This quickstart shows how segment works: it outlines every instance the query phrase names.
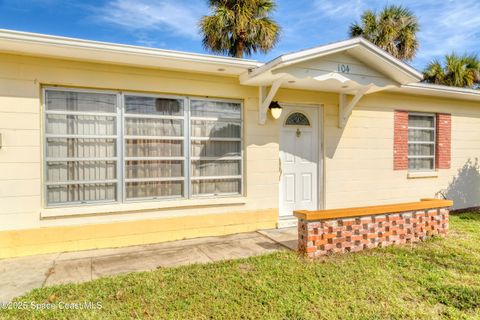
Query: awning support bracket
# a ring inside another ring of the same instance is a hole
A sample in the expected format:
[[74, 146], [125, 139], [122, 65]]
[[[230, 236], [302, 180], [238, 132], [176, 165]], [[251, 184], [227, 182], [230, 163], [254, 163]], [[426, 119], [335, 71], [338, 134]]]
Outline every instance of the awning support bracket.
[[347, 105], [347, 95], [343, 93], [339, 94], [339, 125], [338, 123], [339, 128], [344, 128], [351, 114], [353, 109], [358, 103], [368, 92], [374, 85], [372, 84], [368, 84], [370, 85], [364, 86], [357, 90], [351, 101]]
[[270, 89], [267, 95], [267, 87], [265, 86], [260, 86], [259, 89], [259, 117], [258, 122], [260, 125], [264, 125], [266, 121], [266, 117], [268, 110], [269, 106], [283, 82], [283, 79], [278, 79], [273, 82]]

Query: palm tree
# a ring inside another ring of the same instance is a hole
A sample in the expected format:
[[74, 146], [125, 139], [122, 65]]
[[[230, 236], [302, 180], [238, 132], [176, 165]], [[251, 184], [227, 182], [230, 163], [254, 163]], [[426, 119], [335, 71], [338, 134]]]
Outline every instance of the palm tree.
[[391, 54], [401, 60], [408, 61], [412, 60], [416, 53], [419, 46], [416, 34], [419, 30], [419, 23], [417, 18], [410, 9], [400, 6], [392, 5], [386, 7], [378, 14], [371, 10], [367, 10], [362, 14], [360, 23], [353, 23], [350, 27], [349, 33], [351, 37], [363, 37]]
[[439, 60], [433, 60], [427, 67], [424, 72], [424, 81], [431, 83], [459, 87], [470, 87], [474, 88], [480, 86], [480, 61], [476, 55], [469, 54], [465, 54], [461, 56], [454, 53], [445, 56], [444, 66]]
[[259, 51], [266, 53], [275, 46], [279, 38], [280, 28], [278, 24], [268, 16], [274, 10], [276, 6], [274, 0], [208, 0], [212, 11], [212, 15], [203, 17], [199, 23], [200, 28], [203, 34], [203, 44], [205, 48], [216, 53], [227, 54], [234, 57], [241, 58], [245, 55], [250, 55]]

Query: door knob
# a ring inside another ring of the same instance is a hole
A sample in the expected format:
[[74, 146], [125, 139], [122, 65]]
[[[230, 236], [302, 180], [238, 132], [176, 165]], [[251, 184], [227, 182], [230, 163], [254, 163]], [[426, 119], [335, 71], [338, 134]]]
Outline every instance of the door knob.
[[296, 137], [299, 138], [301, 136], [301, 132], [299, 128], [297, 128], [296, 133]]

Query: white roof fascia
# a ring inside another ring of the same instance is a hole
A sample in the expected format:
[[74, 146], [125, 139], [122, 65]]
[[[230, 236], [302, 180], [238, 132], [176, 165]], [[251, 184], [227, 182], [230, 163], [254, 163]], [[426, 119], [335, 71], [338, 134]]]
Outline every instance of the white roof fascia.
[[362, 38], [356, 38], [360, 40], [360, 43], [376, 53], [384, 58], [388, 62], [404, 72], [409, 74], [414, 77], [419, 81], [423, 80], [423, 73], [420, 72], [406, 63], [402, 61], [390, 54], [386, 51], [380, 48], [369, 41]]
[[[136, 46], [111, 43], [40, 34], [34, 33], [0, 29], [0, 52], [7, 52], [42, 56], [42, 54], [36, 54], [35, 49], [41, 50], [45, 48], [49, 50], [49, 56], [67, 59], [80, 60], [80, 58], [67, 56], [59, 49], [68, 49], [89, 52], [90, 61], [103, 54], [114, 54], [126, 57], [132, 56], [149, 58], [154, 61], [171, 62], [187, 62], [190, 69], [195, 72], [195, 64], [201, 65], [204, 70], [206, 66], [231, 67], [232, 71], [226, 70], [223, 74], [239, 75], [241, 73], [241, 79], [245, 78], [249, 79], [263, 73], [285, 66], [360, 46], [364, 47], [380, 56], [392, 66], [420, 80], [422, 79], [422, 74], [413, 68], [392, 56], [363, 38], [355, 38], [283, 55], [265, 64], [254, 60], [240, 59], [205, 54], [193, 53]], [[480, 101], [480, 90], [452, 87], [417, 82], [413, 82], [386, 91], [398, 92], [455, 99]], [[8, 44], [25, 44], [29, 45], [30, 50], [25, 52], [13, 50], [8, 50]], [[114, 64], [126, 64], [121, 61], [109, 61]], [[151, 63], [146, 63], [145, 67], [156, 67]], [[243, 70], [239, 74], [238, 70]]]
[[427, 96], [440, 97], [455, 99], [465, 100], [480, 101], [480, 90], [478, 90], [467, 88], [453, 87], [433, 84], [425, 83], [413, 83], [404, 85], [399, 88], [392, 89], [391, 91], [423, 95]]
[[419, 81], [423, 79], [423, 75], [412, 67], [401, 61], [363, 38], [354, 38], [325, 45], [288, 54], [283, 55], [245, 74], [242, 80], [246, 81], [268, 71], [272, 71], [276, 69], [301, 62], [307, 60], [321, 57], [327, 55], [361, 46], [363, 46], [372, 51], [380, 56], [391, 65], [401, 72], [406, 73], [415, 80]]
[[[173, 61], [182, 61], [213, 65], [220, 67], [232, 67], [246, 70], [264, 65], [257, 61], [244, 59], [240, 59], [204, 54], [192, 53], [128, 45], [79, 39], [41, 34], [0, 29], [0, 51], [16, 53], [15, 49], [10, 52], [5, 44], [12, 43], [22, 43], [40, 47], [41, 48], [50, 47], [49, 56], [70, 59], [64, 54], [59, 52], [59, 48], [86, 50], [92, 53], [92, 60], [94, 60], [96, 55], [103, 53], [113, 53], [127, 55], [145, 56], [150, 58], [163, 59]], [[34, 55], [34, 52], [27, 51], [25, 52], [17, 52], [28, 55]], [[110, 61], [114, 64], [122, 61]], [[78, 60], [78, 58], [73, 59]]]

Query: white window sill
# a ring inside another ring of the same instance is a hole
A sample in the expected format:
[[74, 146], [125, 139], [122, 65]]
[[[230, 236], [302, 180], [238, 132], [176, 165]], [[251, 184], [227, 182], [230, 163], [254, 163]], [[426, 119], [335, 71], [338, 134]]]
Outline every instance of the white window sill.
[[66, 217], [84, 215], [112, 214], [119, 213], [128, 213], [151, 210], [161, 209], [183, 208], [205, 206], [232, 205], [242, 205], [246, 203], [246, 197], [239, 196], [237, 197], [232, 197], [201, 199], [153, 201], [125, 203], [121, 204], [116, 203], [112, 204], [94, 205], [89, 205], [69, 207], [47, 208], [42, 210], [40, 213], [41, 218], [45, 218]]
[[407, 178], [411, 179], [424, 178], [437, 178], [438, 176], [438, 172], [436, 171], [426, 171], [422, 172], [408, 172], [407, 177]]

